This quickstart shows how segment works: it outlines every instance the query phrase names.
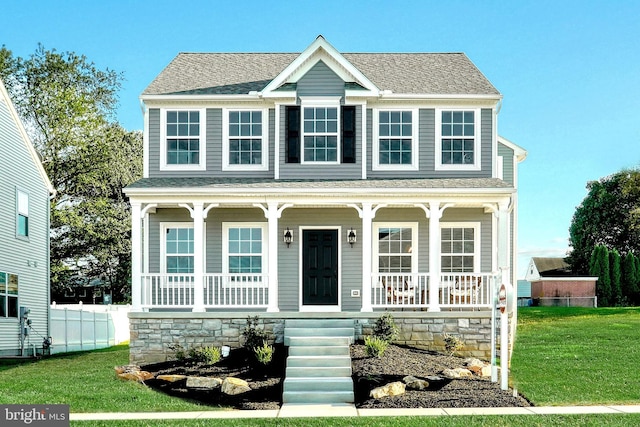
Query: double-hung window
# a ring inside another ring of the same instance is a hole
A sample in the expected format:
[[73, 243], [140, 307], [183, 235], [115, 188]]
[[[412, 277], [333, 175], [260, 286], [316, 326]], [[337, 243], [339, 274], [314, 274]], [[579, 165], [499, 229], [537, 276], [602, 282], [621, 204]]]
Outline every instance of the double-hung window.
[[5, 272], [0, 272], [0, 318], [18, 318], [18, 276], [14, 274], [10, 274]]
[[383, 224], [379, 223], [375, 225], [375, 235], [377, 238], [377, 271], [382, 274], [399, 273], [409, 273], [413, 272], [416, 265], [417, 224], [410, 223], [402, 224]]
[[161, 170], [204, 170], [206, 166], [205, 122], [205, 109], [189, 110], [162, 110], [161, 117]]
[[438, 110], [436, 113], [436, 128], [438, 132], [436, 140], [436, 167], [442, 169], [477, 169], [479, 166], [479, 126], [478, 122], [480, 114], [478, 110]]
[[228, 169], [266, 170], [268, 166], [267, 161], [267, 132], [267, 121], [268, 115], [266, 110], [242, 110], [230, 109], [223, 112], [223, 127], [225, 134], [223, 138], [223, 168]]
[[191, 223], [171, 223], [162, 225], [164, 237], [164, 272], [172, 274], [190, 274], [194, 273], [194, 229]]
[[303, 108], [303, 162], [337, 162], [339, 154], [338, 137], [339, 122], [338, 115], [338, 107], [312, 106]]
[[401, 109], [397, 110], [374, 110], [374, 153], [374, 169], [417, 169], [417, 164], [418, 141], [417, 134], [418, 111], [413, 109]]
[[480, 263], [480, 245], [479, 241], [480, 237], [480, 223], [442, 223], [440, 228], [441, 234], [441, 271], [449, 273], [471, 273], [479, 271]]
[[17, 189], [16, 194], [16, 206], [17, 210], [16, 215], [16, 235], [19, 237], [29, 237], [29, 195], [25, 192]]
[[231, 282], [260, 282], [262, 279], [262, 275], [267, 264], [266, 257], [267, 243], [265, 238], [266, 234], [266, 229], [264, 224], [258, 223], [225, 223], [223, 226], [224, 246], [223, 261], [224, 265], [223, 267], [224, 273], [231, 274]]

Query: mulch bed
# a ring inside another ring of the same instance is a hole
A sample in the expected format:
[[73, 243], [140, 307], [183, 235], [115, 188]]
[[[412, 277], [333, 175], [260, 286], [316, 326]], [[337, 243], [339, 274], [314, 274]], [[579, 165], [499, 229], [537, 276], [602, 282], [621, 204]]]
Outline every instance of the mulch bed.
[[[412, 348], [390, 345], [381, 358], [367, 357], [364, 345], [352, 345], [351, 350], [356, 407], [363, 408], [441, 408], [464, 407], [524, 407], [532, 405], [523, 397], [513, 395], [512, 391], [502, 391], [498, 383], [492, 383], [490, 379], [477, 377], [462, 379], [433, 379], [445, 369], [463, 367], [465, 359]], [[213, 365], [206, 365], [174, 361], [144, 366], [143, 369], [158, 374], [178, 374], [191, 376], [218, 377], [234, 376], [243, 379], [249, 383], [251, 391], [237, 396], [228, 396], [217, 390], [196, 390], [154, 379], [146, 382], [150, 387], [172, 395], [211, 406], [241, 409], [278, 409], [281, 405], [282, 392], [287, 352], [284, 346], [276, 344], [273, 361], [267, 366], [260, 365], [251, 353], [244, 349], [232, 349], [230, 356]], [[418, 391], [407, 390], [404, 395], [373, 399], [368, 396], [371, 389], [390, 382], [399, 381], [407, 375], [429, 380], [429, 389]]]

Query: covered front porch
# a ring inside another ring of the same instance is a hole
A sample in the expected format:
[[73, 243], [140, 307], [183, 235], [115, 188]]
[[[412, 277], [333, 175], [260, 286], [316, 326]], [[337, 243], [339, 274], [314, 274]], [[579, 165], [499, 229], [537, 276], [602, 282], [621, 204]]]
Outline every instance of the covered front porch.
[[493, 179], [494, 188], [486, 188], [486, 180], [442, 180], [443, 189], [431, 180], [407, 180], [402, 189], [395, 179], [388, 189], [384, 181], [371, 188], [364, 181], [302, 183], [274, 182], [252, 186], [208, 185], [204, 188], [135, 188], [127, 190], [132, 207], [132, 311], [178, 311], [207, 312], [252, 311], [271, 313], [285, 312], [364, 313], [385, 310], [410, 310], [435, 312], [451, 310], [489, 310], [494, 304], [497, 285], [513, 281], [512, 210], [514, 203], [513, 189]]

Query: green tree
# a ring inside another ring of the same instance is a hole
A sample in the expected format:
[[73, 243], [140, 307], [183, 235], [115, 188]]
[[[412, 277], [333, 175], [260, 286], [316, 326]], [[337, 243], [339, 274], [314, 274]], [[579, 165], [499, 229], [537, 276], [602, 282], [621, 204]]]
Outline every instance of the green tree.
[[638, 272], [636, 268], [637, 259], [633, 253], [629, 252], [624, 258], [622, 264], [622, 291], [623, 297], [629, 304], [636, 304], [636, 295], [638, 292], [638, 278], [637, 276]]
[[612, 249], [614, 250], [609, 251], [609, 266], [611, 278], [610, 282], [611, 290], [611, 296], [610, 305], [614, 305], [618, 306], [622, 305], [621, 271], [621, 259], [620, 255], [616, 249]]
[[611, 288], [608, 249], [602, 245], [597, 245], [593, 251], [591, 257], [589, 271], [590, 276], [598, 277], [596, 285], [596, 293], [598, 300], [598, 306], [609, 306], [611, 297]]
[[620, 254], [625, 255], [629, 252], [640, 252], [640, 230], [633, 214], [640, 209], [640, 176], [640, 170], [635, 169], [620, 172], [587, 184], [588, 194], [577, 208], [573, 216], [569, 231], [570, 237], [571, 252], [567, 260], [573, 271], [579, 274], [587, 274], [589, 270], [589, 261], [591, 253], [597, 245], [603, 245], [610, 249], [617, 249]]
[[3, 46], [0, 50], [0, 73], [25, 124], [34, 145], [40, 154], [46, 171], [57, 192], [51, 203], [51, 265], [52, 299], [61, 294], [71, 284], [84, 284], [96, 279], [114, 288], [114, 301], [127, 298], [130, 263], [130, 208], [120, 189], [142, 176], [142, 136], [140, 132], [128, 132], [114, 121], [122, 75], [111, 70], [101, 70], [85, 57], [71, 52], [59, 53], [39, 45], [34, 54], [27, 58], [16, 58]]

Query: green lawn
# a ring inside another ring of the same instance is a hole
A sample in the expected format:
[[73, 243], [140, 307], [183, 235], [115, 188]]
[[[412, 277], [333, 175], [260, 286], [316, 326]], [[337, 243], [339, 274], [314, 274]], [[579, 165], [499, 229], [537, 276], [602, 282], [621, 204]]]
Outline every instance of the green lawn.
[[621, 415], [615, 414], [605, 415], [572, 415], [562, 416], [558, 415], [548, 416], [529, 415], [517, 416], [454, 416], [420, 417], [409, 416], [405, 417], [383, 417], [333, 418], [290, 418], [268, 419], [182, 420], [169, 420], [163, 421], [151, 420], [145, 421], [71, 422], [73, 427], [201, 427], [217, 425], [228, 427], [399, 427], [432, 426], [457, 427], [553, 427], [557, 426], [624, 427], [635, 425], [640, 425], [640, 414]]
[[129, 412], [152, 411], [183, 411], [200, 410], [204, 408], [213, 409], [168, 396], [154, 391], [139, 383], [122, 381], [116, 377], [114, 370], [115, 366], [128, 364], [129, 346], [117, 346], [108, 349], [55, 356], [46, 359], [15, 364], [0, 361], [0, 404], [69, 404], [71, 412]]
[[526, 308], [519, 310], [519, 322], [511, 368], [511, 379], [514, 386], [537, 406], [560, 405], [640, 404], [640, 376], [634, 364], [640, 359], [640, 308], [604, 308], [594, 309], [546, 307], [542, 308]]

